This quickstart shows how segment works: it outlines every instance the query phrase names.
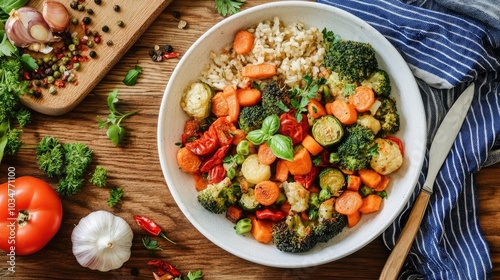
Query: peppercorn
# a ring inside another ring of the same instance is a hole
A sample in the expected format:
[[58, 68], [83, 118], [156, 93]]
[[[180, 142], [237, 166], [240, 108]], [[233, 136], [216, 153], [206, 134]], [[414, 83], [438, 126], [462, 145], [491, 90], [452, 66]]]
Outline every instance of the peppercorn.
[[154, 53], [151, 57], [152, 61], [156, 61], [157, 59], [156, 53], [155, 55]]
[[35, 86], [40, 87], [41, 85], [41, 81], [39, 80], [37, 80], [34, 82]]
[[89, 56], [92, 58], [94, 58], [98, 55], [97, 54], [96, 52], [92, 50], [92, 51], [89, 52]]
[[53, 73], [54, 78], [60, 78], [61, 76], [61, 72], [59, 71], [54, 71], [54, 75]]
[[122, 20], [118, 20], [117, 22], [117, 26], [120, 27], [124, 27], [124, 22]]
[[164, 51], [168, 53], [173, 51], [173, 47], [171, 45], [167, 45], [165, 46], [164, 47]]
[[113, 8], [114, 11], [119, 12], [120, 10], [120, 6], [118, 5], [114, 5]]
[[87, 40], [87, 45], [90, 49], [91, 48], [94, 46], [94, 41], [90, 40], [88, 42]]
[[77, 25], [78, 23], [78, 19], [77, 18], [73, 18], [72, 17], [71, 22], [73, 25]]
[[80, 70], [81, 66], [81, 64], [79, 63], [74, 63], [73, 65], [73, 69], [77, 71]]
[[47, 68], [45, 71], [45, 75], [50, 76], [52, 76], [54, 72], [55, 71], [51, 68]]
[[103, 2], [100, 0], [94, 0], [94, 3], [98, 5], [99, 5]]
[[113, 41], [111, 40], [109, 40], [105, 43], [109, 46], [112, 46], [113, 45]]
[[105, 24], [102, 28], [103, 33], [104, 32], [108, 32], [109, 31], [109, 27], [106, 25]]
[[152, 57], [154, 54], [155, 56], [155, 51], [154, 50], [150, 50], [149, 52], [149, 56]]
[[78, 10], [80, 11], [84, 11], [85, 9], [85, 7], [81, 4], [78, 5]]
[[75, 46], [79, 45], [80, 41], [78, 38], [79, 37], [73, 37], [72, 42]]
[[180, 12], [176, 11], [173, 11], [172, 14], [175, 19], [180, 19], [181, 16]]
[[87, 8], [87, 12], [89, 15], [93, 15], [94, 13], [94, 11], [93, 10], [89, 8], [88, 10]]
[[55, 95], [57, 92], [57, 90], [55, 86], [51, 86], [49, 89], [49, 93], [53, 95]]
[[187, 22], [184, 20], [180, 20], [178, 24], [178, 28], [180, 29], [184, 29], [187, 25]]
[[78, 3], [79, 5], [78, 1], [72, 1], [70, 4], [70, 8], [73, 8], [71, 9], [77, 10], [78, 8]]
[[53, 76], [48, 76], [47, 78], [47, 82], [50, 84], [54, 83], [55, 80]]
[[34, 97], [36, 98], [40, 98], [41, 96], [41, 92], [39, 90], [35, 90], [33, 94]]
[[83, 23], [87, 25], [91, 23], [91, 18], [89, 17], [84, 17], [83, 19]]
[[138, 276], [139, 274], [139, 269], [134, 267], [132, 267], [130, 271], [130, 274], [133, 276]]

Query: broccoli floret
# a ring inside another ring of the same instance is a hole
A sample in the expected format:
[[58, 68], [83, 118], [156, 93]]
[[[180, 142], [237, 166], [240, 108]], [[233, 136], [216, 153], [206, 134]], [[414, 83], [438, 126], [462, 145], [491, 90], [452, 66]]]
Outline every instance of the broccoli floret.
[[347, 128], [347, 135], [338, 147], [338, 151], [337, 152], [340, 159], [339, 163], [342, 168], [348, 170], [359, 170], [368, 168], [374, 149], [376, 152], [376, 146], [372, 145], [375, 138], [375, 134], [370, 129], [358, 124], [355, 124]]
[[343, 228], [347, 225], [347, 219], [345, 215], [342, 215], [334, 211], [333, 205], [334, 201], [333, 199], [329, 199], [329, 200], [322, 202], [319, 208], [317, 221], [309, 222], [306, 226], [301, 219], [299, 214], [295, 213], [288, 216], [286, 220], [278, 223], [273, 226], [273, 241], [279, 250], [286, 252], [298, 253], [307, 251], [314, 247], [317, 243], [323, 242], [327, 242], [336, 235], [341, 232]]
[[275, 114], [279, 116], [284, 112], [283, 107], [289, 107], [291, 102], [289, 94], [286, 86], [282, 86], [276, 81], [272, 81], [265, 85], [262, 91], [262, 106], [264, 110], [265, 116], [267, 116]]
[[379, 120], [381, 124], [381, 128], [383, 132], [388, 134], [392, 134], [396, 133], [399, 129], [400, 125], [400, 119], [399, 115], [397, 111], [396, 102], [393, 98], [379, 98], [378, 100], [382, 103], [374, 115], [375, 118]]
[[352, 83], [353, 82], [360, 82], [368, 77], [372, 72], [378, 68], [378, 63], [375, 56], [375, 52], [371, 44], [348, 40], [341, 40], [328, 45], [328, 49], [325, 55], [323, 65], [330, 70], [338, 73], [340, 78]]
[[384, 96], [386, 97], [390, 95], [391, 91], [390, 80], [389, 76], [387, 72], [381, 69], [377, 69], [366, 79], [360, 83], [364, 86], [371, 87], [377, 96]]
[[329, 199], [321, 203], [318, 212], [318, 224], [314, 228], [314, 234], [316, 242], [328, 242], [332, 238], [342, 231], [347, 224], [347, 219], [345, 215], [340, 214], [334, 210], [334, 199]]
[[295, 213], [288, 216], [286, 220], [278, 223], [274, 225], [272, 230], [273, 236], [273, 242], [279, 250], [286, 252], [296, 253], [305, 252], [311, 249], [316, 243], [314, 239], [313, 231], [311, 227], [305, 226], [301, 219], [299, 214]]
[[217, 183], [213, 184], [209, 184], [206, 189], [203, 190], [198, 193], [198, 200], [203, 207], [209, 211], [213, 213], [218, 214], [222, 213], [226, 210], [228, 206], [233, 205], [237, 202], [241, 195], [241, 191], [239, 186], [235, 185], [233, 186], [230, 179], [227, 176], [225, 179]]
[[246, 133], [253, 130], [261, 128], [263, 121], [266, 116], [265, 110], [261, 104], [256, 105], [247, 107], [244, 107], [241, 109], [238, 121], [239, 127], [242, 130]]

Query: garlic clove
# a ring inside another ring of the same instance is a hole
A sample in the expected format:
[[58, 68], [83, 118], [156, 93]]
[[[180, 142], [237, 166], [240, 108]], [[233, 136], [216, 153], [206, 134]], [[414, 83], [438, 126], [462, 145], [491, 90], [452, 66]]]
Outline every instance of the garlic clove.
[[11, 11], [5, 25], [6, 34], [8, 39], [17, 47], [28, 47], [32, 44], [39, 43], [47, 43], [60, 40], [60, 38], [54, 36], [49, 26], [45, 21], [41, 13], [32, 7], [23, 7], [19, 9]]
[[53, 0], [46, 0], [43, 4], [42, 14], [44, 19], [50, 27], [53, 32], [62, 32], [68, 29], [70, 22], [70, 16], [68, 11], [64, 4], [60, 2]]

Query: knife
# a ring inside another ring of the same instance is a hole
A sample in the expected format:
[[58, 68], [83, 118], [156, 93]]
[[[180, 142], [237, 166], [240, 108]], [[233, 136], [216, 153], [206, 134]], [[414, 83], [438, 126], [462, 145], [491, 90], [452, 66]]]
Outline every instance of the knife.
[[430, 196], [433, 192], [433, 187], [436, 177], [442, 166], [456, 138], [471, 104], [474, 93], [474, 83], [471, 83], [455, 102], [443, 120], [433, 139], [429, 152], [429, 165], [427, 173], [427, 177], [410, 214], [406, 224], [391, 253], [388, 258], [380, 276], [379, 280], [389, 280], [397, 278], [407, 256], [423, 218]]

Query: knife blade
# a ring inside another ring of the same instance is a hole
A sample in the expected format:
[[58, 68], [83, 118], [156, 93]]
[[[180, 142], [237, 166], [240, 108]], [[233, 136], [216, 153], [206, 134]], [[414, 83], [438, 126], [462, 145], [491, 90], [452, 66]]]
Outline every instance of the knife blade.
[[441, 123], [433, 139], [429, 152], [429, 165], [426, 179], [413, 207], [406, 224], [401, 233], [384, 267], [380, 276], [379, 280], [397, 279], [399, 273], [414, 240], [423, 218], [430, 196], [433, 192], [433, 187], [436, 177], [452, 147], [468, 112], [474, 95], [474, 83], [472, 83], [458, 98], [450, 109]]

